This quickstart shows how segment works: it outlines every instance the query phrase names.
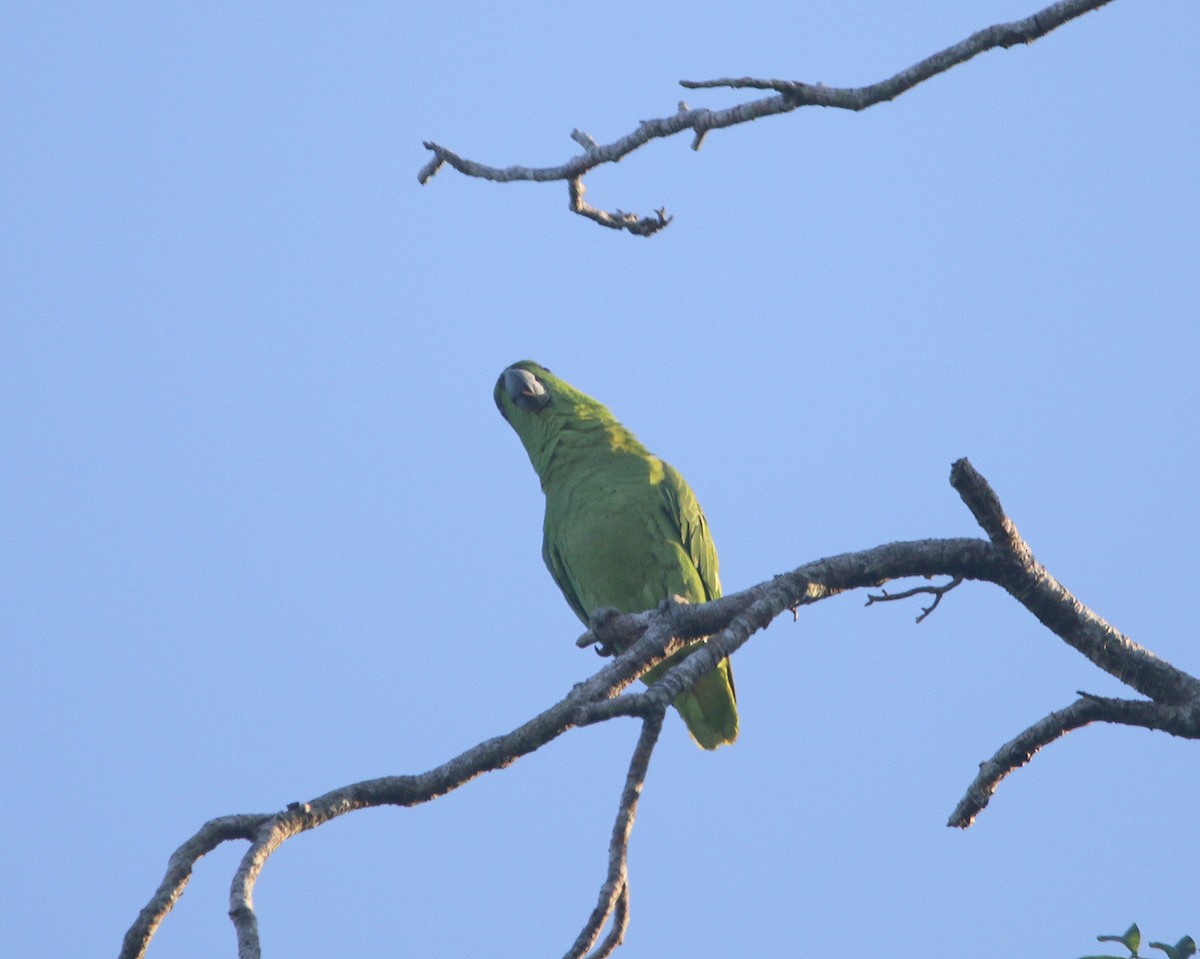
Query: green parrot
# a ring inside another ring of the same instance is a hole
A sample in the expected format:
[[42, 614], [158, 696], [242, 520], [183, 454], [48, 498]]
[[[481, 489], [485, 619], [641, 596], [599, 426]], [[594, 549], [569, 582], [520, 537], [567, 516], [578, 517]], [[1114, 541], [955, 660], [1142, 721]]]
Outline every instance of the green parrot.
[[[649, 452], [603, 405], [529, 360], [505, 368], [494, 389], [494, 399], [502, 415], [518, 434], [538, 475], [546, 500], [543, 535], [543, 559], [570, 606], [586, 625], [597, 608], [612, 607], [625, 614], [655, 608], [666, 598], [701, 603], [721, 596], [717, 556], [703, 512], [688, 484], [674, 468]], [[734, 741], [739, 732], [732, 668], [727, 658], [674, 702], [697, 745], [710, 750]], [[644, 680], [651, 684], [684, 650], [646, 674]]]

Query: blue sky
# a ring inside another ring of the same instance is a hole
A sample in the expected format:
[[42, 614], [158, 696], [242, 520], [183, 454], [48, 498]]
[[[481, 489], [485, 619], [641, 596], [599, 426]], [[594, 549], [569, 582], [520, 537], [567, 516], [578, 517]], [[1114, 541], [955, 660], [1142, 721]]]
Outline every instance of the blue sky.
[[[0, 16], [4, 275], [0, 356], [4, 735], [0, 955], [111, 955], [177, 846], [210, 816], [272, 810], [362, 778], [421, 771], [530, 717], [600, 664], [572, 643], [580, 628], [540, 562], [541, 493], [518, 441], [496, 413], [489, 392], [504, 365], [533, 357], [598, 398], [691, 481], [713, 527], [728, 590], [825, 555], [901, 539], [977, 533], [946, 479], [951, 461], [967, 455], [990, 480], [1041, 560], [1099, 614], [1181, 668], [1199, 671], [1191, 598], [1195, 586], [1198, 316], [1196, 3], [1118, 0], [1026, 48], [993, 52], [863, 114], [809, 110], [710, 135], [698, 154], [684, 137], [657, 143], [587, 178], [591, 203], [646, 213], [665, 204], [676, 222], [650, 241], [609, 232], [568, 213], [565, 185], [486, 185], [448, 170], [418, 188], [426, 138], [488, 163], [557, 164], [577, 152], [575, 126], [605, 143], [676, 107], [736, 103], [728, 91], [681, 91], [676, 80], [751, 74], [851, 86], [878, 80], [986, 25], [1034, 12], [1016, 0], [908, 5], [862, 0], [840, 4], [477, 5], [9, 4]], [[981, 759], [1077, 691], [1123, 692], [990, 585], [964, 585], [917, 627], [918, 604], [863, 607], [862, 595], [828, 601], [760, 635], [735, 658], [743, 731], [737, 747], [702, 754], [672, 716], [652, 766], [631, 849], [632, 927], [622, 956], [914, 951], [937, 957], [1079, 956], [1136, 919], [1154, 939], [1200, 934], [1194, 885], [1200, 746], [1143, 731], [1096, 726], [1068, 736], [1008, 780], [971, 831], [943, 825]], [[424, 808], [360, 812], [289, 842], [269, 861], [256, 895], [266, 955], [561, 955], [593, 905], [634, 725], [586, 729]], [[233, 843], [205, 859], [149, 952], [158, 959], [235, 954], [226, 892], [242, 847]]]

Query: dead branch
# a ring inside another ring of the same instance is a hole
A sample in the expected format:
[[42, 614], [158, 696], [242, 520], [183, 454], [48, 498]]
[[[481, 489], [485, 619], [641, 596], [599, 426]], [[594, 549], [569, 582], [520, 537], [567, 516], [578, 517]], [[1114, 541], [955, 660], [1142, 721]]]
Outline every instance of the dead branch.
[[1038, 750], [1069, 732], [1095, 722], [1106, 722], [1160, 730], [1188, 738], [1197, 738], [1194, 732], [1198, 719], [1197, 704], [1179, 707], [1144, 701], [1103, 698], [1080, 692], [1080, 698], [1066, 708], [1050, 713], [1001, 747], [992, 758], [980, 764], [979, 772], [954, 810], [947, 824], [953, 827], [968, 828], [988, 803], [1000, 781], [1011, 772], [1028, 762]]
[[936, 609], [944, 595], [963, 583], [962, 577], [955, 576], [948, 583], [938, 586], [919, 586], [897, 593], [890, 593], [886, 590], [882, 590], [879, 594], [868, 594], [866, 606], [870, 606], [876, 603], [899, 601], [918, 595], [927, 594], [935, 596], [933, 602], [927, 607], [923, 607], [921, 613], [916, 617], [915, 622], [920, 623], [925, 619]]
[[[626, 650], [543, 712], [509, 733], [484, 741], [429, 772], [368, 780], [336, 789], [305, 803], [292, 803], [278, 813], [229, 816], [211, 820], [172, 855], [163, 882], [125, 936], [120, 959], [141, 959], [154, 933], [183, 890], [197, 860], [224, 841], [243, 838], [250, 845], [233, 879], [229, 911], [237, 932], [239, 959], [260, 959], [261, 949], [252, 897], [254, 885], [271, 854], [287, 839], [354, 810], [388, 805], [412, 806], [431, 801], [487, 772], [501, 769], [574, 728], [622, 717], [640, 718], [643, 727], [631, 758], [610, 841], [609, 866], [596, 905], [566, 956], [571, 959], [608, 957], [622, 941], [628, 921], [628, 843], [646, 773], [667, 709], [677, 696], [781, 614], [853, 589], [876, 588], [898, 578], [948, 576], [949, 585], [918, 587], [886, 598], [932, 592], [937, 599], [964, 580], [987, 581], [1001, 586], [1056, 635], [1101, 668], [1148, 698], [1141, 700], [1108, 699], [1084, 694], [1076, 702], [1037, 721], [985, 761], [952, 815], [950, 825], [967, 827], [987, 804], [1000, 781], [1055, 739], [1092, 722], [1109, 722], [1165, 731], [1189, 739], [1200, 739], [1200, 681], [1130, 640], [1081, 603], [1039, 564], [987, 481], [964, 459], [953, 464], [950, 481], [988, 537], [902, 541], [817, 560], [738, 593], [704, 604], [664, 604], [660, 609], [636, 614], [600, 613], [579, 643]], [[628, 685], [690, 642], [694, 649], [644, 691], [623, 692]], [[609, 933], [589, 955], [607, 924]]]
[[998, 498], [987, 482], [965, 458], [952, 465], [951, 483], [989, 537], [999, 556], [1002, 568], [999, 577], [993, 580], [1038, 618], [1044, 625], [1102, 669], [1149, 698], [1166, 706], [1200, 701], [1200, 681], [1165, 662], [1121, 633], [1080, 602], [1041, 565], [1002, 508]]
[[679, 84], [688, 89], [724, 88], [770, 90], [776, 94], [720, 110], [693, 109], [681, 101], [673, 115], [641, 121], [634, 131], [606, 145], [599, 145], [589, 134], [574, 129], [570, 137], [584, 148], [584, 152], [557, 166], [539, 167], [512, 166], [499, 168], [468, 159], [435, 142], [426, 140], [423, 145], [433, 154], [418, 174], [418, 183], [425, 184], [447, 163], [464, 175], [500, 182], [563, 180], [569, 184], [569, 209], [603, 226], [649, 237], [668, 225], [672, 218], [661, 208], [650, 218], [618, 210], [609, 214], [584, 202], [583, 174], [603, 164], [614, 163], [651, 141], [691, 130], [694, 135], [691, 149], [698, 150], [709, 132], [810, 106], [818, 106], [858, 111], [895, 98], [923, 82], [992, 49], [1032, 43], [1071, 20], [1107, 4], [1110, 0], [1061, 0], [1024, 19], [990, 26], [882, 81], [862, 87], [840, 88], [796, 81], [742, 77], [698, 81], [682, 80]]
[[629, 839], [652, 753], [662, 727], [663, 715], [657, 712], [643, 721], [642, 731], [632, 757], [610, 842], [608, 875], [601, 889], [597, 905], [584, 928], [564, 959], [578, 959], [590, 950], [609, 919], [613, 919], [612, 928], [599, 948], [588, 955], [588, 959], [603, 959], [611, 954], [623, 940], [628, 923], [628, 889], [627, 856]]

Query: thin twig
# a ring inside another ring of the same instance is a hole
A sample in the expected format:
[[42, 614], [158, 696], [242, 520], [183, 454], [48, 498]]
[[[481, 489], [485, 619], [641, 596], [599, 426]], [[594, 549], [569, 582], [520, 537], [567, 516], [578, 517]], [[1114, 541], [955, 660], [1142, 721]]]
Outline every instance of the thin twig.
[[586, 189], [581, 176], [569, 181], [568, 185], [571, 211], [591, 219], [605, 227], [619, 230], [624, 229], [635, 235], [650, 236], [667, 226], [673, 218], [666, 214], [665, 208], [659, 208], [653, 217], [640, 217], [636, 214], [618, 210], [611, 212], [603, 211], [589, 204], [583, 199]]
[[898, 593], [888, 593], [885, 589], [879, 594], [868, 594], [866, 606], [878, 603], [903, 600], [921, 594], [932, 594], [934, 598], [933, 602], [927, 607], [923, 607], [921, 612], [914, 621], [919, 624], [935, 610], [946, 593], [960, 585], [963, 581], [962, 576], [955, 576], [947, 583], [940, 586], [920, 586]]
[[[587, 953], [588, 959], [606, 959], [623, 940], [628, 925], [628, 844], [652, 754], [662, 728], [662, 715], [654, 715], [646, 719], [631, 759], [609, 845], [609, 864], [606, 879], [601, 888], [597, 904], [575, 942], [565, 955], [563, 959], [578, 959]], [[609, 933], [594, 952], [589, 953], [610, 917], [614, 920]]]

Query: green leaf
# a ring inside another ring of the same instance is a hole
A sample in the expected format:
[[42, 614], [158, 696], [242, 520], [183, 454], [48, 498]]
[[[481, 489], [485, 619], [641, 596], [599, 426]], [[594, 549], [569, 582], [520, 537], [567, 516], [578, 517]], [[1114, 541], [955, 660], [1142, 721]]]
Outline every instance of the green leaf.
[[1141, 935], [1140, 930], [1136, 923], [1132, 923], [1123, 935], [1118, 936], [1106, 935], [1097, 936], [1098, 941], [1120, 942], [1129, 950], [1132, 956], [1136, 956], [1141, 943]]
[[1189, 959], [1196, 951], [1196, 944], [1190, 936], [1185, 936], [1174, 945], [1157, 942], [1151, 942], [1149, 947], [1159, 949], [1166, 953], [1169, 959]]

